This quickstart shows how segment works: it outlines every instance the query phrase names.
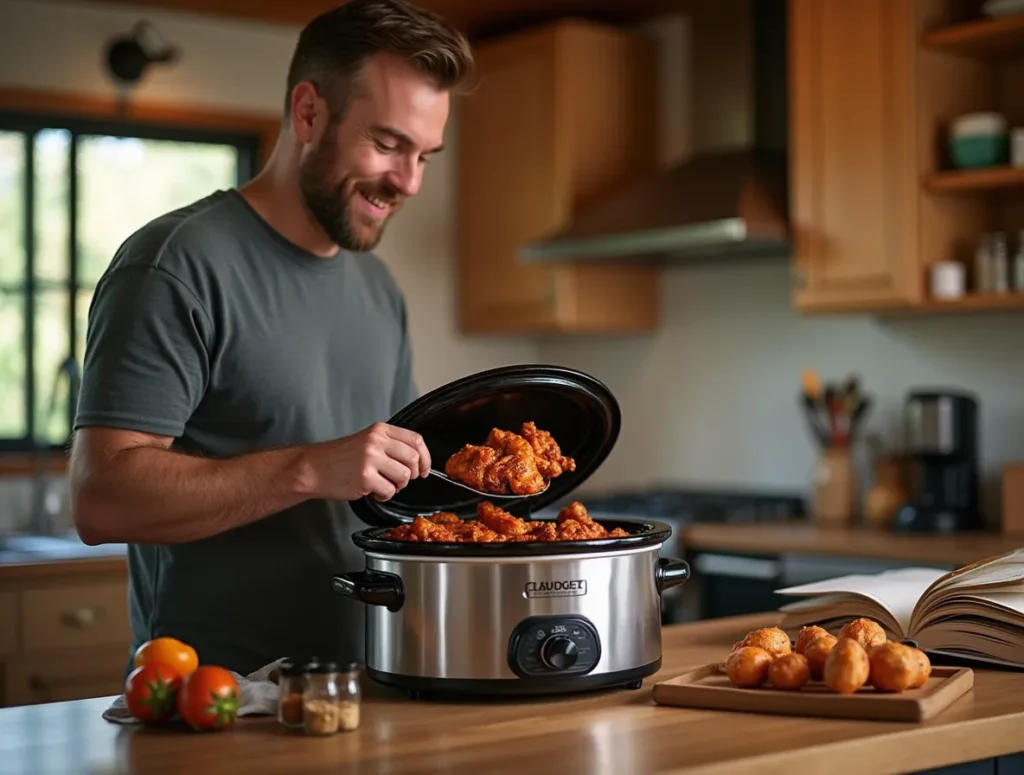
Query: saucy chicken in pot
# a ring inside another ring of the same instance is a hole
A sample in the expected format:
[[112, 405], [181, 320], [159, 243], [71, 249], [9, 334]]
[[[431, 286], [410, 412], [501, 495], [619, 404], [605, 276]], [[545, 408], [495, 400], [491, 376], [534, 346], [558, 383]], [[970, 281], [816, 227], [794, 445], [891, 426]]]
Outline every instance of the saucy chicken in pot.
[[522, 426], [519, 434], [496, 428], [492, 429], [483, 445], [466, 444], [446, 461], [445, 472], [448, 476], [479, 491], [497, 494], [531, 495], [542, 491], [551, 479], [575, 470], [575, 460], [563, 455], [559, 446], [549, 432], [537, 429], [534, 422], [525, 422]]
[[455, 514], [443, 512], [428, 517], [418, 516], [410, 523], [389, 529], [381, 538], [393, 540], [448, 543], [491, 542], [571, 541], [623, 537], [629, 534], [619, 527], [610, 531], [590, 518], [583, 503], [574, 502], [562, 509], [554, 521], [531, 521], [518, 518], [486, 501], [477, 504], [477, 519], [464, 521]]

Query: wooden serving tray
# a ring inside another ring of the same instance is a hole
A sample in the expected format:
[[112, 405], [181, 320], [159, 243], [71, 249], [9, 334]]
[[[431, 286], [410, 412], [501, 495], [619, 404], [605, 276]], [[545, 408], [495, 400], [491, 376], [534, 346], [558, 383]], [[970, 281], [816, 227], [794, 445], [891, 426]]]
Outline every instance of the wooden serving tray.
[[885, 693], [866, 687], [853, 694], [842, 695], [831, 692], [819, 681], [811, 681], [798, 691], [783, 691], [772, 688], [770, 684], [758, 689], [744, 689], [733, 686], [726, 676], [723, 662], [703, 666], [672, 679], [656, 683], [653, 689], [653, 700], [658, 704], [693, 708], [789, 715], [894, 721], [923, 721], [940, 713], [974, 686], [974, 674], [970, 668], [933, 667], [929, 681], [921, 688], [900, 693]]

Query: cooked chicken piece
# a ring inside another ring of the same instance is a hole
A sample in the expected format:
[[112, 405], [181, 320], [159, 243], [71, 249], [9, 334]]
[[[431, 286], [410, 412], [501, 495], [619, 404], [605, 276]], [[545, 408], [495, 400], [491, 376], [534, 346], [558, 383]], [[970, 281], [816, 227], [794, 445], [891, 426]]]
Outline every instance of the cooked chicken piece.
[[559, 536], [565, 536], [559, 540], [587, 540], [611, 537], [624, 537], [630, 535], [624, 530], [618, 527], [609, 532], [601, 525], [592, 520], [584, 505], [577, 500], [560, 510], [556, 518]]
[[509, 536], [526, 534], [529, 530], [527, 522], [510, 514], [487, 501], [483, 501], [477, 504], [478, 518], [485, 526], [498, 533]]
[[575, 462], [562, 454], [549, 432], [538, 430], [533, 422], [523, 423], [523, 435], [495, 428], [491, 430], [483, 445], [464, 445], [445, 462], [445, 473], [450, 477], [480, 491], [498, 494], [530, 495], [542, 491], [549, 480], [567, 471], [575, 471]]
[[447, 460], [445, 466], [445, 473], [450, 477], [480, 491], [490, 491], [484, 481], [486, 475], [490, 468], [498, 458], [498, 452], [491, 447], [470, 445], [467, 444]]
[[411, 524], [397, 526], [385, 533], [384, 537], [390, 539], [426, 542], [456, 542], [456, 536], [449, 528], [436, 524], [432, 521], [421, 516], [417, 516]]
[[538, 470], [543, 477], [549, 480], [558, 476], [565, 472], [575, 471], [575, 461], [571, 458], [562, 455], [560, 448], [548, 431], [538, 430], [534, 422], [530, 421], [523, 424], [521, 430], [521, 434], [530, 444], [536, 457]]
[[521, 519], [485, 501], [477, 505], [477, 519], [463, 520], [453, 513], [441, 512], [428, 517], [417, 516], [412, 523], [391, 528], [381, 536], [386, 539], [425, 542], [546, 542], [584, 540], [628, 536], [627, 532], [619, 527], [610, 531], [590, 518], [583, 504], [575, 502], [561, 510], [555, 521]]
[[551, 522], [547, 521], [546, 522], [532, 523], [533, 525], [530, 530], [530, 534], [540, 541], [554, 541], [559, 540], [558, 532], [555, 524]]
[[435, 524], [449, 527], [453, 529], [460, 528], [466, 524], [461, 518], [454, 514], [449, 512], [440, 512], [429, 517], [429, 520]]
[[574, 501], [560, 510], [555, 520], [559, 525], [568, 520], [574, 520], [581, 523], [592, 521], [584, 505], [578, 501]]

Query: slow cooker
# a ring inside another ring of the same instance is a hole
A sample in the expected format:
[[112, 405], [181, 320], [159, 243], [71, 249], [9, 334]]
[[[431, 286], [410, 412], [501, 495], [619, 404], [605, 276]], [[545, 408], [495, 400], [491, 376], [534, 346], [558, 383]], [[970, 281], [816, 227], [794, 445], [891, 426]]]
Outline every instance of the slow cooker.
[[[473, 520], [478, 501], [487, 499], [436, 477], [416, 480], [387, 503], [368, 498], [352, 503], [356, 514], [371, 527], [354, 534], [353, 541], [365, 555], [365, 570], [334, 576], [334, 590], [366, 604], [366, 668], [370, 678], [418, 697], [426, 695], [526, 695], [560, 693], [615, 687], [637, 688], [661, 667], [661, 592], [686, 581], [690, 568], [683, 560], [658, 556], [671, 531], [669, 525], [651, 520], [597, 520], [609, 530], [623, 528], [628, 536], [593, 540], [507, 543], [420, 543], [384, 538], [390, 528], [443, 510]], [[481, 443], [492, 427], [516, 430], [527, 420], [552, 433], [564, 453], [576, 459], [576, 470], [553, 479], [544, 494], [491, 502], [517, 516], [530, 518], [535, 511], [571, 502], [571, 493], [604, 461], [619, 435], [620, 407], [605, 384], [582, 372], [555, 366], [529, 365], [495, 369], [464, 378], [427, 393], [388, 421], [419, 432], [426, 441], [436, 468], [465, 443]]]

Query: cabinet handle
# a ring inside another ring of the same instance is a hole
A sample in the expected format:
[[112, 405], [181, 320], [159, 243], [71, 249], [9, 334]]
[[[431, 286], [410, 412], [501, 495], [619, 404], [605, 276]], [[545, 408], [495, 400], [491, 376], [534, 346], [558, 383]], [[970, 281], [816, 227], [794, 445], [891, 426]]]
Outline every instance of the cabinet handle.
[[73, 611], [61, 613], [61, 622], [68, 626], [77, 629], [87, 629], [95, 625], [100, 617], [101, 609], [93, 606], [84, 606]]

